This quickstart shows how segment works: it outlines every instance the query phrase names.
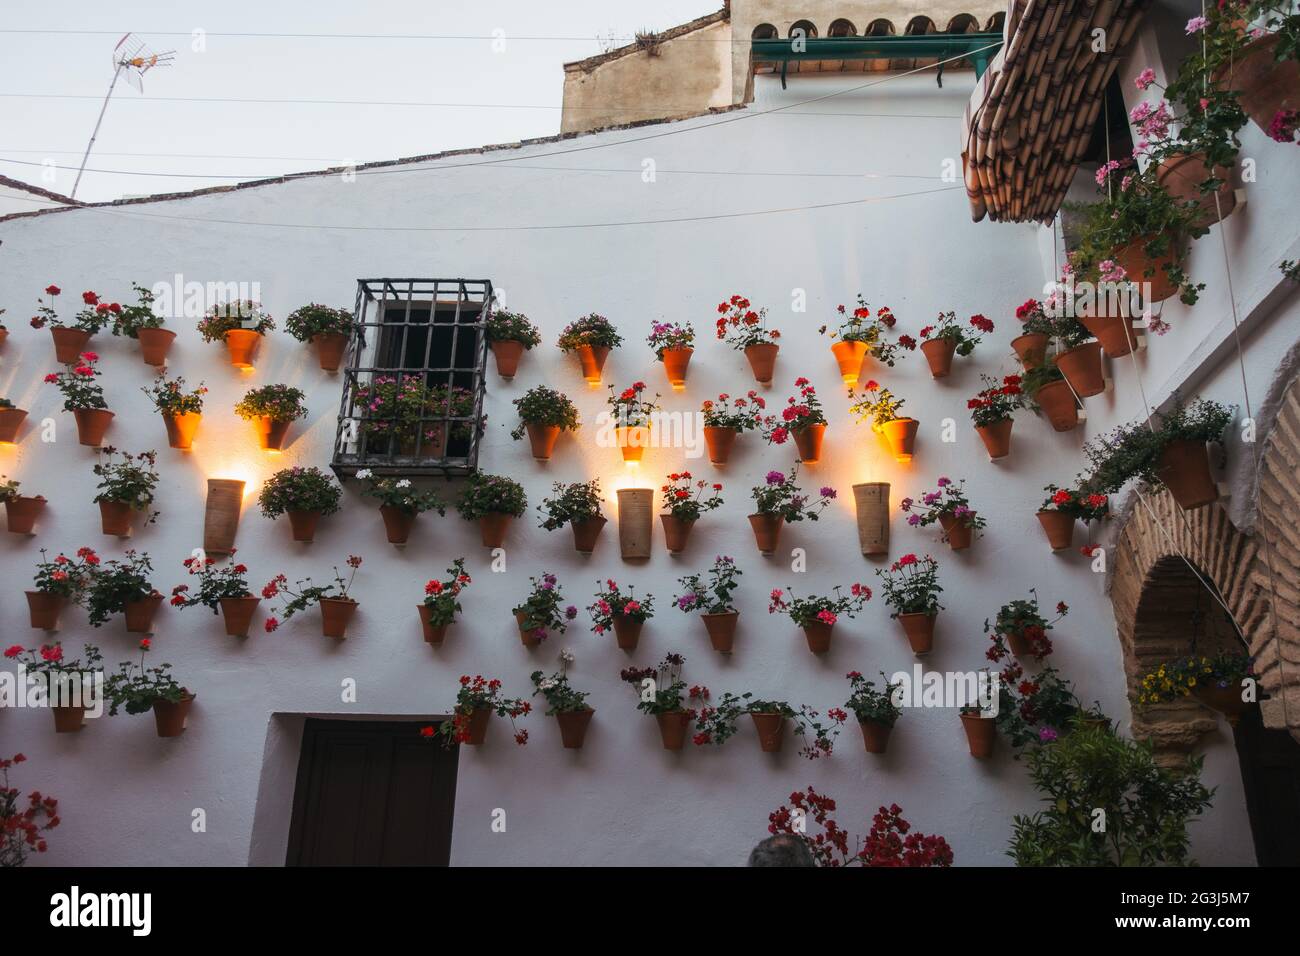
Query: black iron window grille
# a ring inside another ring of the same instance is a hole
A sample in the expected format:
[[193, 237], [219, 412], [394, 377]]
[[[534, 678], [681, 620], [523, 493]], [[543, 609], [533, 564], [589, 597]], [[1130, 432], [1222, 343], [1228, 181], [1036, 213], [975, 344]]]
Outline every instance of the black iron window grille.
[[356, 323], [351, 339], [331, 468], [341, 477], [349, 477], [366, 468], [377, 475], [467, 475], [476, 469], [482, 427], [487, 347], [485, 328], [493, 294], [490, 280], [384, 278], [359, 280], [356, 304]]

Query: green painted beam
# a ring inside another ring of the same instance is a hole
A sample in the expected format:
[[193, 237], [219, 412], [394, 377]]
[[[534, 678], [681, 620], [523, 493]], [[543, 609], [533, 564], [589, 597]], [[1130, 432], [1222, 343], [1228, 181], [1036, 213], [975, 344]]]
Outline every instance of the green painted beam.
[[942, 60], [965, 55], [974, 62], [977, 77], [982, 75], [991, 59], [1002, 45], [1003, 37], [1000, 32], [985, 33], [904, 35], [900, 36], [856, 36], [850, 37], [756, 39], [750, 42], [754, 62], [782, 64], [783, 85], [788, 63], [800, 61], [934, 58]]

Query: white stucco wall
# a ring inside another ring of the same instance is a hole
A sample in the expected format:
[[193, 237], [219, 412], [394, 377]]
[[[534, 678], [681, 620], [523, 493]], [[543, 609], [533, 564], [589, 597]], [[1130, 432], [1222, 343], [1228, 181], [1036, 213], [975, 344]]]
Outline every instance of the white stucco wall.
[[[991, 763], [971, 759], [954, 710], [905, 713], [883, 758], [866, 755], [852, 724], [829, 761], [761, 754], [748, 724], [728, 746], [668, 754], [617, 672], [629, 663], [654, 664], [670, 649], [685, 653], [689, 682], [830, 708], [846, 700], [845, 672], [910, 669], [915, 660], [879, 596], [858, 620], [839, 625], [831, 654], [815, 659], [787, 618], [766, 615], [768, 591], [878, 581], [857, 548], [850, 487], [856, 480], [891, 480], [893, 501], [931, 487], [940, 474], [964, 478], [989, 534], [962, 555], [894, 519], [892, 554], [931, 551], [941, 563], [945, 607], [929, 669], [973, 670], [984, 663], [983, 620], [1029, 587], [1074, 609], [1057, 630], [1055, 663], [1125, 728], [1129, 719], [1111, 610], [1102, 583], [1078, 553], [1051, 556], [1034, 517], [1043, 485], [1075, 474], [1084, 431], [1060, 435], [1028, 415], [1017, 420], [1012, 458], [991, 464], [964, 410], [982, 372], [1012, 372], [1013, 308], [1043, 283], [1035, 227], [971, 224], [962, 184], [938, 181], [942, 160], [957, 156], [959, 120], [972, 77], [913, 77], [766, 117], [749, 113], [862, 84], [862, 78], [802, 78], [787, 90], [761, 76], [751, 111], [532, 147], [517, 154], [533, 167], [609, 167], [605, 173], [509, 168], [400, 169], [347, 182], [331, 176], [186, 200], [1, 223], [0, 301], [20, 312], [48, 282], [124, 298], [131, 283], [169, 278], [260, 281], [264, 306], [279, 319], [308, 300], [350, 305], [359, 276], [488, 276], [543, 328], [547, 344], [529, 354], [513, 383], [490, 376], [482, 468], [519, 477], [536, 504], [554, 481], [601, 477], [610, 493], [627, 475], [616, 450], [565, 437], [545, 467], [506, 434], [516, 421], [509, 401], [541, 382], [568, 392], [591, 423], [604, 403], [552, 343], [563, 324], [594, 309], [618, 322], [628, 341], [607, 363], [605, 381], [661, 386], [667, 407], [690, 411], [722, 389], [739, 393], [753, 384], [745, 359], [709, 337], [716, 302], [736, 290], [767, 306], [785, 335], [771, 400], [783, 403], [797, 375], [810, 376], [826, 401], [830, 423], [823, 463], [803, 470], [805, 484], [836, 486], [841, 502], [823, 523], [788, 528], [782, 546], [807, 548], [808, 574], [790, 574], [788, 557], [760, 558], [747, 522], [750, 489], [768, 469], [789, 467], [794, 451], [745, 436], [725, 469], [664, 449], [648, 451], [637, 482], [653, 486], [682, 465], [725, 482], [726, 506], [697, 525], [688, 553], [670, 558], [656, 529], [653, 559], [637, 566], [619, 561], [613, 523], [590, 559], [575, 554], [567, 530], [548, 535], [527, 518], [510, 532], [507, 574], [492, 576], [474, 525], [426, 515], [405, 551], [386, 545], [376, 508], [353, 491], [310, 546], [290, 544], [288, 528], [258, 515], [251, 485], [237, 544], [258, 585], [276, 573], [323, 575], [350, 552], [365, 556], [356, 591], [362, 606], [345, 643], [321, 638], [315, 611], [241, 643], [201, 609], [160, 611], [154, 654], [199, 694], [188, 731], [177, 741], [156, 738], [150, 717], [102, 720], [76, 735], [54, 735], [47, 712], [0, 712], [0, 752], [26, 752], [19, 783], [57, 795], [63, 819], [43, 864], [229, 864], [282, 862], [296, 751], [291, 713], [423, 715], [447, 711], [460, 673], [501, 676], [510, 692], [526, 694], [527, 674], [573, 649], [572, 680], [597, 710], [584, 750], [562, 751], [553, 719], [533, 715], [529, 747], [517, 748], [500, 722], [485, 747], [461, 751], [452, 860], [461, 864], [738, 864], [765, 831], [767, 813], [809, 783], [840, 801], [839, 821], [863, 832], [877, 805], [898, 802], [917, 829], [944, 834], [961, 864], [1004, 864], [1012, 814], [1034, 810], [1038, 798], [1005, 745]], [[181, 320], [170, 372], [209, 385], [207, 412], [192, 454], [166, 449], [162, 425], [137, 387], [149, 379], [134, 344], [98, 337], [110, 405], [118, 414], [108, 440], [129, 450], [160, 449], [162, 520], [123, 543], [100, 535], [89, 449], [79, 446], [56, 392], [39, 380], [54, 365], [48, 335], [19, 328], [0, 357], [0, 393], [59, 425], [59, 441], [43, 445], [34, 431], [0, 456], [0, 469], [52, 500], [36, 539], [0, 535], [0, 625], [8, 642], [36, 643], [22, 596], [39, 548], [72, 549], [86, 542], [113, 556], [129, 544], [154, 556], [161, 590], [184, 580], [180, 562], [201, 540], [204, 479], [232, 475], [256, 480], [291, 464], [327, 465], [339, 398], [337, 380], [319, 371], [313, 354], [280, 332], [266, 343], [253, 373], [241, 374]], [[851, 423], [830, 350], [815, 330], [859, 290], [913, 333], [942, 309], [993, 317], [998, 331], [946, 381], [932, 381], [920, 353], [878, 374], [924, 424], [912, 465], [893, 464], [865, 427]], [[632, 656], [577, 626], [531, 653], [521, 647], [509, 608], [544, 570], [557, 572], [569, 600], [584, 607], [604, 576], [654, 592], [661, 608]], [[700, 621], [669, 609], [678, 576], [706, 568], [716, 553], [735, 555], [744, 573], [737, 654], [727, 660], [709, 650]], [[1236, 761], [1226, 730], [1207, 744], [1206, 782], [1219, 788], [1213, 811], [1193, 827], [1195, 854], [1204, 863], [1253, 863]], [[283, 381], [309, 390], [311, 413], [284, 454], [270, 458], [230, 408], [249, 385]], [[463, 617], [439, 651], [422, 643], [414, 607], [424, 581], [463, 553], [476, 577]], [[643, 338], [657, 317], [693, 320], [701, 336], [685, 393], [671, 393]], [[486, 227], [677, 219], [875, 198], [945, 187], [931, 195], [762, 216], [646, 226], [496, 232]], [[95, 641], [111, 663], [129, 658], [136, 642], [115, 622], [97, 633], [71, 612], [59, 636], [71, 652]], [[1197, 341], [1186, 324], [1143, 355], [1146, 382], [1160, 380]], [[671, 172], [721, 169], [894, 174], [935, 179], [718, 176]], [[1120, 377], [1113, 418], [1133, 417], [1140, 399]], [[807, 115], [853, 112], [950, 115], [946, 120]], [[446, 231], [346, 231], [329, 226], [435, 227]], [[340, 681], [356, 678], [359, 703], [340, 704]], [[790, 314], [793, 289], [808, 290], [808, 313]], [[956, 444], [939, 441], [942, 418], [956, 419]], [[1189, 323], [1222, 319], [1211, 298]], [[193, 808], [207, 810], [207, 833], [190, 832]], [[490, 831], [492, 809], [507, 810], [507, 833]], [[658, 182], [641, 182], [642, 159], [656, 160]], [[297, 223], [295, 229], [190, 220]], [[578, 158], [544, 154], [609, 143]], [[505, 157], [492, 153], [445, 161], [447, 166]], [[1251, 229], [1283, 229], [1259, 215]]]

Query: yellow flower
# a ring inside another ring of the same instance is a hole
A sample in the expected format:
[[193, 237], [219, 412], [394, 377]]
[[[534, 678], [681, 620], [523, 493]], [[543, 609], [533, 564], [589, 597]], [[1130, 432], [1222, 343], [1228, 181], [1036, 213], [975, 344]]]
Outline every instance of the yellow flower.
[[1190, 677], [1187, 682], [1187, 687], [1191, 688], [1196, 686], [1196, 680], [1194, 677]]

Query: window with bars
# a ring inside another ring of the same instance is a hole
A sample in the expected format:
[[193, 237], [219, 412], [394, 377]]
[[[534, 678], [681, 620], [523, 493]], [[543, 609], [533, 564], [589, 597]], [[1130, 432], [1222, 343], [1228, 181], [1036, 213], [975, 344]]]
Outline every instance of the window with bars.
[[356, 321], [345, 371], [332, 468], [342, 478], [365, 468], [382, 475], [464, 475], [476, 470], [482, 423], [487, 348], [485, 325], [493, 298], [490, 280], [384, 278], [359, 280], [356, 304]]

